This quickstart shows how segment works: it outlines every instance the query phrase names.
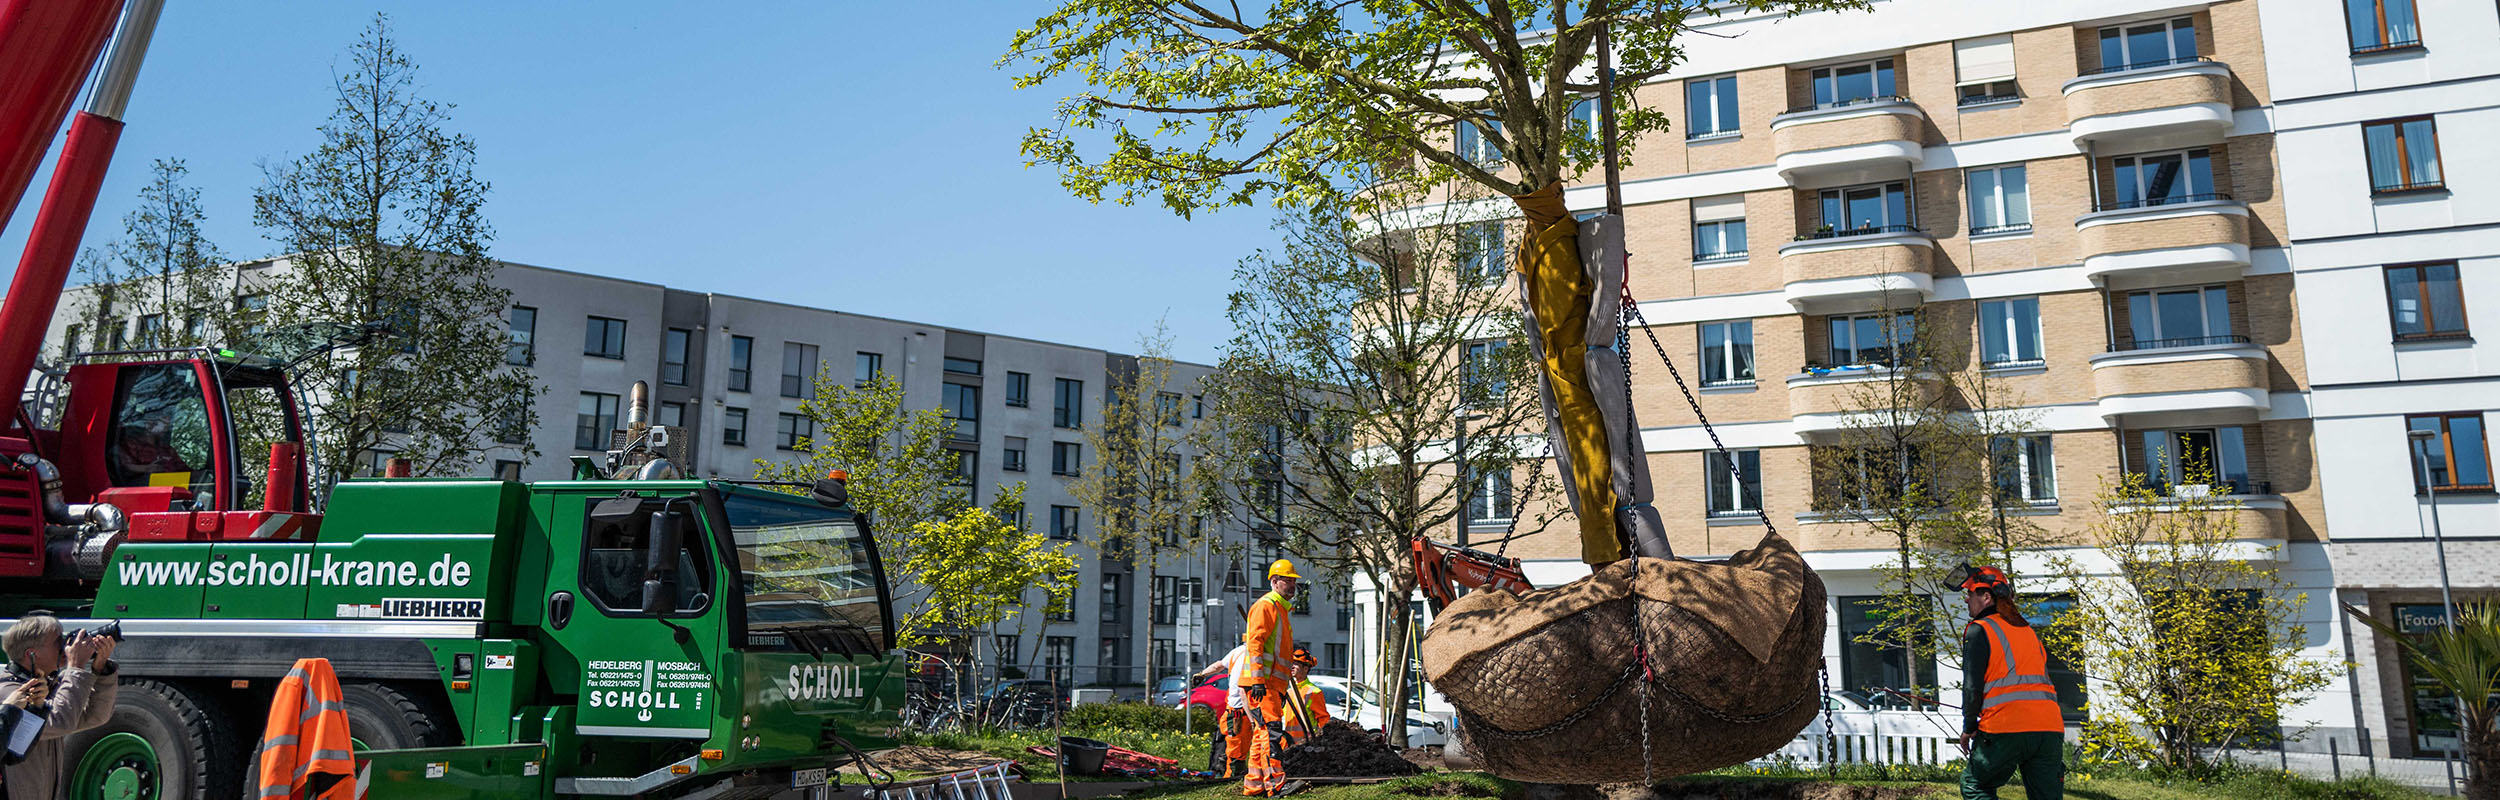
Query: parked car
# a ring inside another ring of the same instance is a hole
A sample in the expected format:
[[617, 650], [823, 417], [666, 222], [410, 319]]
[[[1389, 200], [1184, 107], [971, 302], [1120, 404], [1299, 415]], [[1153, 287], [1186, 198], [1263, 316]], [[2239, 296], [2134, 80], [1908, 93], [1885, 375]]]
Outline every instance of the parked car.
[[1211, 677], [1201, 680], [1189, 692], [1185, 699], [1176, 704], [1185, 709], [1192, 707], [1203, 708], [1212, 713], [1219, 713], [1227, 704], [1227, 697], [1229, 690], [1229, 672], [1220, 671]]
[[[1381, 699], [1377, 692], [1365, 684], [1334, 676], [1311, 676], [1309, 681], [1322, 692], [1332, 717], [1340, 718], [1369, 729], [1376, 729], [1383, 713]], [[1449, 727], [1447, 722], [1435, 715], [1409, 708], [1406, 719], [1407, 747], [1437, 747], [1447, 745]], [[1351, 690], [1352, 704], [1348, 704], [1348, 691]]]
[[1193, 689], [1189, 675], [1171, 675], [1160, 678], [1157, 682], [1150, 700], [1157, 705], [1179, 707]]

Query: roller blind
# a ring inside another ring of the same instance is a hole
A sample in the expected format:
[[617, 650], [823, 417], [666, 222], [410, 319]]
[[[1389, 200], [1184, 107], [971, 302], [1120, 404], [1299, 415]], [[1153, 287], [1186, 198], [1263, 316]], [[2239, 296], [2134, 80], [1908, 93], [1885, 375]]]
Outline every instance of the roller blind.
[[1959, 41], [1954, 44], [1959, 85], [2014, 79], [2015, 74], [2013, 44], [2009, 34]]
[[1695, 222], [1712, 222], [1744, 219], [1743, 198], [1740, 194], [1720, 197], [1693, 199], [1693, 217]]

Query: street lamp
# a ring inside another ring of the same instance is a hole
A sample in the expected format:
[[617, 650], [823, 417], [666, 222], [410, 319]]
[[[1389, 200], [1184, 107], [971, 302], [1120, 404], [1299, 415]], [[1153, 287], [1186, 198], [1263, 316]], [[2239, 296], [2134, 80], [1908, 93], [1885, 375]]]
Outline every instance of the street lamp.
[[2406, 434], [2427, 496], [2429, 508], [2429, 532], [2434, 541], [2439, 570], [2445, 626], [2451, 632], [2455, 630], [2454, 616], [2456, 612], [2452, 597], [2442, 534], [2437, 514], [2437, 491], [2429, 469], [2428, 446], [2438, 435], [2438, 431], [2422, 429], [2408, 429]]

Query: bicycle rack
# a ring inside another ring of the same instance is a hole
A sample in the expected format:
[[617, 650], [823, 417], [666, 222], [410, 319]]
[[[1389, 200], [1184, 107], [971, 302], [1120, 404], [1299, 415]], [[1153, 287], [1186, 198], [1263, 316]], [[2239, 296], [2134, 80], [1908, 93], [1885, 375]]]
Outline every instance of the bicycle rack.
[[1013, 762], [1002, 761], [991, 765], [949, 774], [903, 782], [872, 790], [865, 795], [865, 800], [1010, 800], [1008, 783]]

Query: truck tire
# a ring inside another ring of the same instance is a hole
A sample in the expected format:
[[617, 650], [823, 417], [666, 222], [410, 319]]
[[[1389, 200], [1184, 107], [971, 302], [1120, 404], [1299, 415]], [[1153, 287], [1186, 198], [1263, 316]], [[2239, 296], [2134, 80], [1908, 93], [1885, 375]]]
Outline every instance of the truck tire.
[[341, 693], [353, 737], [363, 744], [359, 749], [374, 750], [451, 746], [460, 743], [457, 723], [449, 709], [429, 696], [388, 683], [358, 681], [341, 683]]
[[135, 678], [122, 681], [110, 719], [96, 728], [72, 734], [66, 742], [65, 770], [59, 782], [58, 800], [224, 800], [240, 795], [239, 773], [230, 767], [244, 759], [234, 722], [206, 696], [177, 684]]

